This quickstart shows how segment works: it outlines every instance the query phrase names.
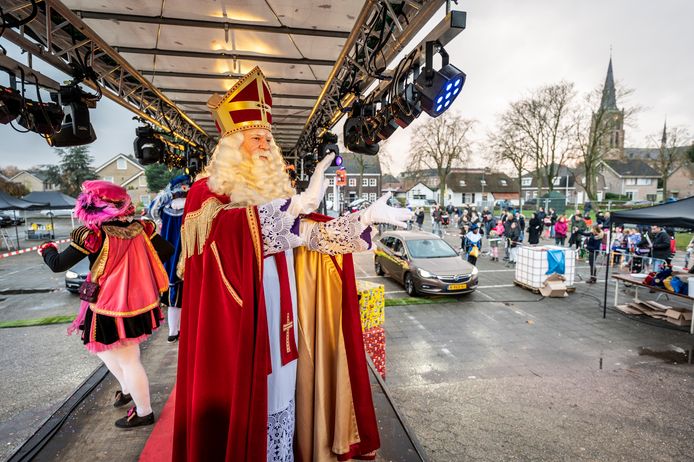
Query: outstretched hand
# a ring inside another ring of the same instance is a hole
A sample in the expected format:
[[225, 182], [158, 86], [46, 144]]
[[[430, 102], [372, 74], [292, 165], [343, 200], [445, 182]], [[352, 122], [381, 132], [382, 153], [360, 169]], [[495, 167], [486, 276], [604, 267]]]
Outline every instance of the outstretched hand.
[[360, 220], [363, 224], [368, 226], [377, 223], [388, 224], [403, 228], [407, 228], [407, 221], [412, 220], [414, 213], [406, 208], [398, 208], [387, 205], [387, 201], [391, 198], [392, 194], [388, 192], [367, 208], [361, 212]]
[[330, 166], [335, 156], [333, 153], [327, 155], [317, 164], [313, 174], [310, 179], [307, 189], [303, 192], [293, 197], [289, 212], [295, 216], [312, 213], [317, 209], [323, 199], [327, 187], [325, 184], [325, 172]]

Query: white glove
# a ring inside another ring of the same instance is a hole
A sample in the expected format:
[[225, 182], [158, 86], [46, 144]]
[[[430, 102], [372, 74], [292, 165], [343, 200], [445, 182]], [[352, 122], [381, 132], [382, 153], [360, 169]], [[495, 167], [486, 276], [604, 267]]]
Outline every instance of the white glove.
[[322, 201], [327, 188], [325, 184], [325, 172], [331, 164], [335, 156], [333, 153], [329, 154], [317, 164], [313, 174], [310, 179], [307, 189], [303, 192], [292, 197], [292, 200], [288, 210], [289, 215], [297, 216], [311, 213], [316, 210]]
[[405, 208], [396, 208], [387, 205], [387, 202], [392, 195], [389, 191], [360, 213], [360, 220], [363, 225], [368, 226], [377, 223], [389, 224], [403, 228], [407, 228], [407, 221], [413, 219], [413, 212]]

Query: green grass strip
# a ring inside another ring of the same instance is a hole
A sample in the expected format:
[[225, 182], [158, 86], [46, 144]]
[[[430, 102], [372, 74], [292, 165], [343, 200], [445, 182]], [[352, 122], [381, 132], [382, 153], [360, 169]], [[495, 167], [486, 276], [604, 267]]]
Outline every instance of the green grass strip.
[[21, 320], [8, 321], [0, 322], [0, 328], [11, 328], [32, 326], [36, 326], [68, 323], [72, 322], [75, 316], [73, 315], [65, 315], [61, 316], [51, 316], [49, 317]]
[[438, 297], [422, 298], [414, 298], [410, 297], [406, 298], [385, 298], [385, 306], [393, 306], [416, 305], [432, 304], [441, 303], [449, 303], [461, 301], [457, 298], [443, 296]]

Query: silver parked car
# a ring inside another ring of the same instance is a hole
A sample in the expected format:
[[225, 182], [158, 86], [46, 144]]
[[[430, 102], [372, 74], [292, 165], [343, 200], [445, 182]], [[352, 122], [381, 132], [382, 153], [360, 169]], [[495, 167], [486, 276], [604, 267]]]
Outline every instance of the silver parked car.
[[376, 274], [381, 275], [387, 274], [403, 284], [408, 295], [413, 296], [420, 294], [461, 294], [474, 291], [478, 283], [478, 271], [476, 267], [461, 258], [453, 247], [441, 238], [430, 233], [410, 231], [390, 231], [382, 234], [376, 244], [374, 264]]

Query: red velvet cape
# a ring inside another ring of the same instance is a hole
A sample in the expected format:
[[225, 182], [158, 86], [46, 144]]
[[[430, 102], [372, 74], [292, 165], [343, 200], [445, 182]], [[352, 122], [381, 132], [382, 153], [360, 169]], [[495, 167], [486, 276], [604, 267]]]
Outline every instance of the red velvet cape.
[[[262, 281], [263, 255], [262, 239], [256, 207], [221, 209], [214, 219], [200, 254], [196, 250], [185, 262], [183, 300], [176, 391], [173, 451], [173, 461], [264, 461], [267, 457], [267, 375], [271, 372], [268, 331]], [[347, 351], [355, 410], [361, 442], [339, 457], [341, 461], [372, 452], [379, 447], [378, 431], [373, 407], [359, 320], [359, 310], [351, 255], [345, 255], [340, 273], [345, 287], [342, 310], [344, 314], [343, 330]], [[198, 213], [211, 198], [227, 205], [229, 198], [209, 192], [206, 179], [195, 182], [188, 194], [185, 209], [184, 227], [206, 216]], [[311, 216], [317, 221], [324, 221], [325, 217]]]

